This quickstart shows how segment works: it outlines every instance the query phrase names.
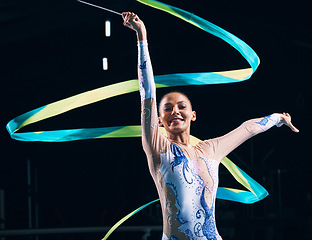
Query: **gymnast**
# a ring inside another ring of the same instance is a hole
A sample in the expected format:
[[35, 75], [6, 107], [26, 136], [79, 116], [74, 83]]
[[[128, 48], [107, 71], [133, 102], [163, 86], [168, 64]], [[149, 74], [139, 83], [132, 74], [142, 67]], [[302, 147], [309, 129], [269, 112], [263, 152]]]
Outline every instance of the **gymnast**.
[[[163, 220], [163, 231], [162, 240], [190, 239], [195, 240], [213, 239], [218, 240], [222, 239], [217, 230], [215, 218], [215, 203], [218, 184], [218, 167], [223, 158], [245, 141], [255, 135], [263, 132], [274, 126], [288, 125], [294, 133], [300, 131], [291, 124], [291, 116], [287, 113], [280, 114], [276, 113], [265, 117], [248, 120], [235, 129], [224, 136], [199, 142], [196, 146], [190, 145], [190, 130], [191, 122], [196, 120], [196, 112], [192, 110], [192, 106], [188, 97], [179, 92], [170, 92], [161, 99], [159, 106], [159, 117], [157, 112], [155, 83], [147, 43], [147, 32], [144, 24], [135, 13], [125, 12], [121, 14], [125, 25], [136, 32], [138, 43], [138, 74], [140, 86], [141, 106], [142, 144], [146, 154], [150, 173], [154, 181], [160, 198]], [[160, 125], [164, 127], [167, 133], [167, 138], [159, 130]]]

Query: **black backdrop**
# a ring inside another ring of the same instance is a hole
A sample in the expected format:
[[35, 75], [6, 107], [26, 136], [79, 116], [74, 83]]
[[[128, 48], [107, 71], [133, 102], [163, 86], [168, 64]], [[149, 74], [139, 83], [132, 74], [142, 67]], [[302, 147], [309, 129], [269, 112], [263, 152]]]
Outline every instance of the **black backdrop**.
[[[136, 66], [137, 52], [135, 34], [123, 27], [121, 17], [70, 0], [38, 1], [3, 0], [0, 4], [1, 102], [1, 136], [0, 187], [5, 193], [5, 229], [28, 228], [28, 212], [27, 163], [30, 163], [32, 182], [31, 195], [38, 206], [39, 228], [64, 227], [109, 226], [133, 209], [158, 197], [148, 170], [140, 139], [113, 139], [80, 141], [64, 143], [30, 143], [11, 140], [5, 128], [7, 122], [18, 115], [35, 108], [78, 93], [124, 80], [136, 78]], [[311, 164], [309, 155], [311, 110], [311, 78], [310, 74], [312, 43], [310, 21], [307, 2], [261, 2], [220, 0], [214, 2], [198, 0], [188, 1], [168, 0], [164, 2], [194, 13], [228, 30], [249, 44], [258, 54], [261, 60], [260, 67], [250, 80], [241, 83], [200, 87], [191, 86], [177, 88], [189, 95], [199, 118], [193, 125], [192, 134], [203, 139], [216, 137], [226, 133], [249, 118], [264, 116], [274, 112], [288, 112], [292, 114], [294, 124], [302, 131], [296, 135], [287, 128], [274, 128], [268, 132], [258, 136], [240, 147], [229, 157], [268, 189], [271, 194], [266, 199], [251, 206], [219, 201], [216, 210], [221, 234], [226, 239], [263, 239], [269, 227], [278, 221], [279, 231], [273, 231], [274, 239], [307, 239], [311, 217]], [[233, 49], [220, 40], [172, 16], [148, 7], [132, 0], [105, 0], [92, 2], [117, 11], [134, 11], [143, 19], [148, 30], [149, 46], [155, 74], [227, 70], [248, 67], [243, 58]], [[139, 124], [140, 100], [138, 93], [132, 93], [99, 103], [26, 127], [27, 131]], [[161, 225], [159, 206], [156, 204], [128, 221], [126, 225]], [[220, 167], [220, 186], [235, 186], [227, 172]], [[108, 18], [112, 23], [112, 37], [104, 37], [104, 23]], [[108, 57], [109, 71], [102, 71], [102, 57]], [[160, 90], [156, 93], [160, 96], [168, 90]]]

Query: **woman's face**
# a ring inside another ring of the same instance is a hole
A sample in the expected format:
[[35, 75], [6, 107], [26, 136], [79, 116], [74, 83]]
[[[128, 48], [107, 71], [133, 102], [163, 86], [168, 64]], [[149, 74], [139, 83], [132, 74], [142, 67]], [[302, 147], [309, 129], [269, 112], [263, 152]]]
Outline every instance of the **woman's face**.
[[159, 110], [159, 119], [160, 125], [164, 126], [165, 129], [171, 133], [178, 134], [187, 131], [189, 132], [190, 128], [191, 122], [196, 120], [196, 115], [195, 111], [192, 111], [192, 107], [190, 102], [186, 96], [178, 92], [173, 92], [164, 96], [160, 103]]

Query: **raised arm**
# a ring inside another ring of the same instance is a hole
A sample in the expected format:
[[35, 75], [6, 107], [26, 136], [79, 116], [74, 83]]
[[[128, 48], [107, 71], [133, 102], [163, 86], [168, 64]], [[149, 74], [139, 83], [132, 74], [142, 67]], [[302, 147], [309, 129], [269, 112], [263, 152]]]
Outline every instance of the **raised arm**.
[[160, 146], [162, 146], [161, 142], [163, 138], [159, 131], [158, 120], [157, 108], [156, 103], [156, 90], [153, 73], [152, 66], [148, 49], [146, 31], [146, 29], [144, 24], [135, 13], [128, 12], [123, 13], [124, 25], [135, 31], [137, 36], [138, 44], [138, 75], [140, 87], [141, 103], [141, 109], [142, 139], [143, 147], [146, 153], [149, 160], [158, 159], [156, 155], [161, 151]]
[[220, 161], [227, 155], [246, 140], [256, 135], [265, 131], [276, 125], [276, 126], [280, 127], [283, 125], [290, 127], [293, 132], [299, 132], [299, 130], [292, 125], [291, 120], [291, 116], [287, 113], [280, 114], [277, 113], [261, 118], [252, 119], [245, 122], [240, 126], [229, 133], [223, 136], [216, 139], [216, 153], [217, 157]]

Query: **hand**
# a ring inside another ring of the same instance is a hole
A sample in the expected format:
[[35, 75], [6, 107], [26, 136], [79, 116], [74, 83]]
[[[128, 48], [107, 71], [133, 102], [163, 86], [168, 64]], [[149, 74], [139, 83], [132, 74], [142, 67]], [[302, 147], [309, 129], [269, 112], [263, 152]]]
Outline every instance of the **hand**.
[[123, 21], [124, 19], [123, 25], [135, 31], [136, 31], [138, 39], [139, 40], [146, 40], [146, 29], [144, 24], [142, 20], [140, 20], [138, 16], [135, 14], [131, 12], [123, 12], [122, 15]]
[[291, 118], [290, 114], [286, 113], [282, 113], [284, 114], [280, 114], [281, 118], [280, 122], [277, 126], [277, 127], [281, 127], [284, 124], [290, 128], [291, 128], [291, 130], [295, 132], [299, 132], [299, 131], [296, 127], [295, 128], [291, 122]]

